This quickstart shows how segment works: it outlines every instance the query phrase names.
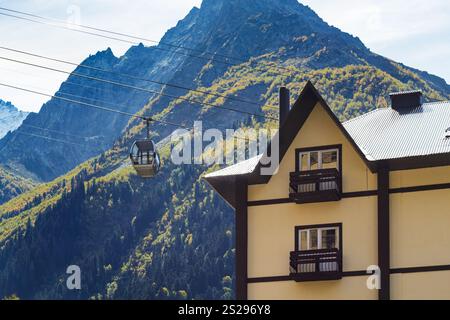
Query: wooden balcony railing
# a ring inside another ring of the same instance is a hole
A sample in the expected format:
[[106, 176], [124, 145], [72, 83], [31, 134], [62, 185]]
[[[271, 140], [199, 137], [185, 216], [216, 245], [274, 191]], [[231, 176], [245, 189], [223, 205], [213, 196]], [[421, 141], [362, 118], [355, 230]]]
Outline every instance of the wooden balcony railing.
[[342, 278], [342, 257], [340, 249], [320, 249], [318, 250], [292, 251], [290, 254], [290, 274], [293, 279], [298, 282], [303, 281], [330, 280], [336, 280]]
[[297, 203], [319, 202], [326, 201], [337, 201], [341, 199], [341, 172], [333, 168], [331, 169], [325, 169], [305, 171], [293, 172], [290, 173], [290, 198], [294, 200]]

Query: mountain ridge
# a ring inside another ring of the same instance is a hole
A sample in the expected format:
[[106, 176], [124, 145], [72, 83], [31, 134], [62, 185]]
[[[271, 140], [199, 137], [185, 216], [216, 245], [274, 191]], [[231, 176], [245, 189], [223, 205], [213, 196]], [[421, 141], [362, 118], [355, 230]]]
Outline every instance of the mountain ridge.
[[4, 101], [0, 99], [0, 140], [4, 136], [10, 131], [13, 131], [18, 128], [25, 119], [29, 114], [28, 112], [21, 111], [10, 102]]
[[[124, 121], [117, 127], [118, 137], [113, 139], [112, 146], [80, 163], [70, 172], [20, 195], [0, 206], [0, 297], [15, 294], [21, 298], [90, 299], [231, 299], [234, 291], [234, 218], [232, 210], [200, 179], [203, 174], [219, 166], [174, 166], [169, 159], [171, 144], [166, 142], [160, 149], [163, 164], [160, 174], [152, 180], [143, 180], [136, 176], [126, 159], [130, 144], [145, 133], [143, 122], [136, 120]], [[187, 17], [168, 32], [162, 40], [194, 49], [242, 57], [252, 53], [251, 59], [231, 66], [139, 45], [133, 47], [122, 57], [116, 70], [124, 70], [150, 76], [161, 71], [169, 63], [174, 63], [164, 77], [169, 82], [228, 97], [237, 97], [255, 102], [260, 105], [237, 104], [242, 110], [277, 117], [278, 87], [287, 83], [294, 101], [308, 79], [312, 81], [341, 120], [349, 119], [378, 107], [388, 107], [389, 92], [421, 88], [427, 100], [449, 99], [450, 91], [406, 67], [371, 52], [350, 35], [335, 35], [333, 29], [316, 22], [328, 30], [321, 32], [303, 28], [301, 16], [288, 19], [276, 3], [273, 8], [249, 9], [273, 3], [269, 1], [240, 0], [236, 3], [250, 4], [244, 15], [233, 15], [233, 8], [218, 21], [206, 11], [219, 4], [219, 0], [206, 0], [199, 9], [190, 11]], [[248, 116], [211, 107], [190, 104], [182, 100], [173, 101], [161, 96], [143, 97], [142, 105], [134, 107], [140, 112], [166, 120], [189, 125], [196, 119], [203, 119], [205, 128], [277, 128], [277, 121]], [[65, 280], [65, 266], [75, 263], [82, 268], [85, 282], [80, 292], [71, 292], [58, 285]], [[227, 106], [236, 105], [227, 99], [174, 88], [165, 88], [163, 92], [178, 94], [186, 98]], [[151, 129], [155, 140], [163, 139], [173, 131], [173, 127], [155, 123]], [[90, 98], [108, 98], [111, 104], [116, 96], [98, 95]], [[315, 17], [298, 5], [310, 20]], [[284, 0], [283, 4], [293, 6], [293, 1]]]

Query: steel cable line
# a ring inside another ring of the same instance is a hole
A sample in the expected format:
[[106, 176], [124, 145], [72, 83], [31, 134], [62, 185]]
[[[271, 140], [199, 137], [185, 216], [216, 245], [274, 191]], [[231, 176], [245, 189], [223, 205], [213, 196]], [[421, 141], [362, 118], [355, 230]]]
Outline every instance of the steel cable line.
[[[100, 102], [109, 105], [117, 107], [122, 107], [122, 105], [118, 105], [111, 102], [79, 95], [72, 94], [64, 91], [60, 88], [55, 94], [56, 95], [65, 95], [81, 99], [84, 99], [89, 100], [95, 102]], [[72, 85], [104, 92], [106, 93], [110, 93], [110, 91], [99, 87], [84, 85], [77, 83], [69, 81], [64, 81], [63, 84], [66, 85]], [[41, 78], [40, 76], [26, 72], [23, 72], [16, 70], [0, 67], [1, 70], [6, 70], [10, 72], [20, 73], [21, 74], [37, 78]], [[34, 86], [32, 85], [28, 85], [29, 88], [40, 90], [46, 90], [41, 87]], [[81, 138], [86, 138], [88, 137], [84, 137], [78, 136]]]
[[56, 133], [62, 135], [64, 135], [70, 137], [86, 140], [91, 138], [93, 137], [87, 137], [71, 134], [56, 130], [52, 129], [44, 128], [32, 125], [30, 125], [22, 123], [21, 126], [27, 127], [39, 130]]
[[0, 83], [0, 86], [6, 87], [22, 91], [52, 98], [59, 100], [65, 101], [70, 103], [74, 103], [101, 110], [109, 112], [114, 112], [126, 116], [136, 118], [143, 120], [149, 119], [152, 121], [159, 122], [165, 124], [181, 127], [181, 125], [175, 124], [169, 122], [158, 120], [152, 118], [139, 115], [128, 112], [117, 110], [88, 103], [75, 100], [57, 96], [37, 91], [23, 88], [3, 83]]
[[113, 85], [119, 86], [130, 89], [143, 91], [157, 95], [165, 96], [173, 99], [185, 101], [192, 104], [196, 104], [203, 105], [235, 112], [262, 118], [273, 120], [277, 120], [279, 119], [261, 114], [257, 114], [228, 107], [221, 106], [214, 104], [200, 101], [160, 92], [130, 85], [114, 81], [98, 78], [81, 74], [75, 72], [71, 72], [36, 64], [18, 60], [4, 57], [0, 56], [0, 59], [8, 61], [26, 65], [51, 71], [62, 73], [87, 79], [107, 83]]
[[41, 135], [25, 132], [24, 133], [21, 129], [13, 131], [15, 132], [22, 135], [26, 135], [28, 136], [40, 138], [55, 142], [57, 142], [74, 145], [80, 146], [87, 147], [87, 145], [79, 143], [69, 141], [60, 139], [53, 138]]
[[114, 71], [110, 70], [106, 70], [101, 68], [89, 66], [68, 61], [37, 54], [29, 52], [6, 47], [0, 46], [0, 49], [8, 51], [22, 54], [55, 62], [71, 65], [76, 67], [80, 67], [92, 70], [99, 71], [112, 74], [126, 77], [131, 79], [153, 83], [160, 85], [165, 86], [191, 91], [207, 95], [219, 97], [227, 99], [255, 105], [258, 105], [258, 103], [237, 98], [209, 92], [191, 88], [175, 84], [167, 83], [150, 79], [138, 77], [132, 75]]
[[156, 44], [160, 44], [179, 49], [183, 49], [195, 52], [209, 54], [213, 56], [219, 56], [228, 59], [235, 60], [241, 62], [246, 62], [241, 58], [234, 57], [218, 53], [215, 53], [178, 45], [172, 43], [154, 40], [147, 38], [142, 37], [123, 33], [105, 29], [74, 23], [60, 19], [46, 17], [21, 11], [10, 9], [4, 7], [0, 7], [0, 10], [16, 13], [23, 15], [40, 19], [48, 21], [52, 21], [57, 23], [64, 24], [100, 32], [112, 34], [137, 40], [149, 42]]
[[[6, 87], [21, 91], [43, 96], [60, 100], [71, 103], [78, 104], [83, 106], [108, 112], [112, 112], [133, 118], [135, 118], [147, 121], [159, 123], [176, 127], [185, 129], [189, 131], [193, 131], [196, 127], [189, 127], [185, 125], [163, 120], [156, 119], [152, 117], [148, 117], [141, 115], [135, 114], [128, 112], [122, 111], [100, 106], [93, 104], [75, 100], [57, 96], [37, 91], [15, 86], [0, 82], [0, 86]], [[240, 137], [233, 137], [236, 139], [244, 140], [248, 142], [257, 142], [251, 139]]]
[[[40, 21], [10, 14], [2, 13], [0, 11], [0, 15], [6, 16], [22, 20], [55, 27], [58, 28], [67, 30], [105, 38], [111, 40], [119, 41], [134, 45], [138, 45], [138, 42], [128, 40], [115, 37], [87, 31], [68, 27], [64, 25], [70, 25], [76, 27], [89, 29], [120, 36], [166, 45], [170, 46], [165, 42], [165, 43], [140, 37], [129, 35], [104, 29], [91, 27], [52, 18], [45, 17], [16, 10], [0, 7], [0, 10], [17, 13], [19, 14], [44, 20]], [[175, 51], [163, 48], [157, 46], [149, 47], [150, 49], [161, 50], [208, 61], [213, 61], [230, 66], [235, 66], [239, 63], [233, 63], [216, 59], [212, 57], [199, 56], [190, 54], [176, 50]], [[246, 60], [242, 58], [238, 58], [227, 56], [222, 54], [208, 53], [208, 51], [203, 51], [198, 49], [194, 49], [174, 44], [169, 44], [172, 48], [181, 49], [206, 53], [217, 56], [222, 56], [228, 59], [232, 59], [240, 61], [239, 64], [247, 62], [250, 57]], [[273, 68], [287, 71], [291, 70], [289, 68], [280, 66], [269, 66]], [[44, 21], [53, 21], [59, 24], [44, 22]], [[285, 76], [285, 74], [281, 72], [276, 72], [280, 75]]]
[[[60, 90], [55, 93], [55, 95], [65, 95], [80, 99], [83, 99], [92, 101], [97, 102], [119, 108], [123, 108], [123, 105], [114, 104], [108, 101], [77, 95], [64, 92]], [[64, 84], [69, 84], [83, 87], [102, 91], [107, 92], [106, 90], [98, 87], [83, 85], [65, 80]], [[199, 120], [205, 120], [210, 118], [216, 114], [210, 113], [205, 115], [205, 114], [201, 116]], [[27, 126], [33, 127], [44, 130], [50, 130], [30, 125], [26, 125], [22, 123], [22, 125]], [[249, 141], [255, 141], [253, 140], [240, 137], [236, 137], [234, 138]], [[30, 86], [34, 89], [41, 90], [46, 90], [35, 86]], [[92, 137], [90, 137], [74, 136], [79, 138], [88, 139]], [[31, 76], [37, 76], [27, 73], [20, 72], [23, 74]], [[11, 71], [18, 72], [15, 70], [9, 70]], [[66, 134], [59, 131], [59, 133]], [[54, 131], [53, 129], [49, 131]]]
[[[78, 96], [64, 92], [61, 89], [63, 85], [72, 85], [80, 87], [92, 89], [94, 91], [100, 91], [105, 92], [109, 94], [111, 92], [110, 91], [98, 86], [91, 86], [74, 82], [68, 81], [70, 80], [66, 80], [61, 83], [60, 89], [55, 93], [60, 94], [69, 95], [77, 97], [84, 99], [89, 99], [93, 101], [101, 101], [103, 100], [97, 100], [93, 98], [90, 98]], [[29, 76], [37, 78], [41, 78], [38, 75], [27, 72], [19, 71], [17, 70], [0, 67], [0, 69], [6, 70], [6, 71], [18, 73]], [[274, 106], [264, 106], [270, 109], [278, 110], [278, 107]], [[250, 102], [245, 100], [242, 102], [251, 103], [257, 105], [259, 104], [251, 102]], [[115, 105], [111, 103], [106, 101], [103, 101], [105, 104]], [[33, 87], [36, 89], [44, 90], [41, 88]], [[0, 46], [0, 49], [4, 48]]]
[[[39, 24], [52, 26], [56, 28], [67, 30], [80, 33], [99, 37], [126, 43], [133, 45], [139, 45], [139, 43], [137, 42], [119, 38], [111, 36], [104, 35], [92, 32], [81, 30], [51, 23], [36, 20], [9, 14], [0, 12], [0, 15], [14, 18]], [[231, 66], [235, 66], [236, 64], [231, 63], [207, 57], [194, 55], [176, 50], [165, 49], [158, 46], [148, 47], [153, 50], [159, 50], [186, 56], [203, 60], [208, 61], [214, 61], [226, 65]]]

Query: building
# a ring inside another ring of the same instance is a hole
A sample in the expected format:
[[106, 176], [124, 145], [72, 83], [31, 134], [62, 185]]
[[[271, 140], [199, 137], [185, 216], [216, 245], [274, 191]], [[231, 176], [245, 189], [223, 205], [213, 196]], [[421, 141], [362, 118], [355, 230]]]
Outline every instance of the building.
[[[450, 102], [422, 103], [422, 92], [414, 91], [391, 94], [392, 107], [375, 110], [341, 124], [311, 83], [307, 83], [293, 107], [289, 111], [289, 93], [283, 87], [280, 91], [279, 169], [277, 174], [264, 176], [260, 174], [261, 165], [259, 156], [207, 175], [205, 179], [236, 210], [236, 280], [237, 299], [450, 299]], [[382, 284], [379, 289], [367, 286], [370, 274], [367, 269], [375, 265], [377, 279], [371, 278], [370, 284]]]

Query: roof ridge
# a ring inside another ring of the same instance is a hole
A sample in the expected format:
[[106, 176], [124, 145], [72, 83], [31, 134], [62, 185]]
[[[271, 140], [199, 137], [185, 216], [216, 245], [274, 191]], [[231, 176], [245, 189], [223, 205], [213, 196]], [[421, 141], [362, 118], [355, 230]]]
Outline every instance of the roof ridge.
[[450, 103], [450, 100], [436, 100], [438, 101], [433, 101], [425, 102], [422, 104], [435, 104], [446, 103]]
[[382, 109], [385, 109], [383, 108], [377, 108], [368, 112], [355, 117], [350, 119], [343, 122], [342, 121], [342, 125], [344, 125], [353, 121], [357, 120], [366, 116]]

